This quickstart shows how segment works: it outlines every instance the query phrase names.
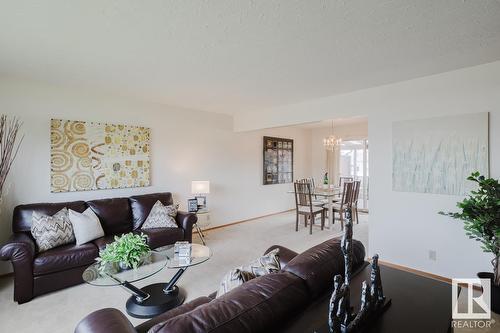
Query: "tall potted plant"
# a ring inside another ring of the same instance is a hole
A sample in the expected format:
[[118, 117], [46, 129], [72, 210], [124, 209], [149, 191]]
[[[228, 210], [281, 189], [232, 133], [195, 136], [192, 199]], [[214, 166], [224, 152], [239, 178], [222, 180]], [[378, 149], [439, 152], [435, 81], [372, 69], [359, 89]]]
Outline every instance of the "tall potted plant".
[[491, 282], [491, 310], [500, 314], [500, 185], [498, 179], [486, 178], [478, 172], [474, 172], [466, 179], [478, 183], [478, 189], [471, 191], [468, 197], [461, 202], [456, 203], [461, 212], [438, 212], [440, 214], [452, 217], [463, 221], [466, 234], [469, 238], [481, 242], [481, 247], [484, 252], [493, 254], [492, 264], [494, 273], [482, 272], [478, 273], [478, 277], [483, 278], [489, 278]]

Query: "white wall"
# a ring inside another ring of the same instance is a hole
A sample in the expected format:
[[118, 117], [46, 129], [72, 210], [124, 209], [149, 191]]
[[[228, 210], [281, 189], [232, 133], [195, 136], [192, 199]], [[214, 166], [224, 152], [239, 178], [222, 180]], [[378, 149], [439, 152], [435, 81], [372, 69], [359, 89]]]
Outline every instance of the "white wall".
[[[261, 130], [242, 133], [234, 133], [232, 118], [226, 115], [201, 112], [130, 100], [116, 96], [112, 97], [90, 92], [82, 92], [75, 88], [55, 86], [34, 82], [5, 78], [0, 80], [0, 112], [20, 117], [24, 124], [22, 130], [25, 134], [25, 138], [8, 180], [0, 217], [0, 244], [10, 236], [12, 210], [15, 205], [23, 203], [68, 201], [124, 196], [159, 191], [172, 191], [175, 199], [185, 207], [187, 198], [191, 197], [190, 190], [191, 180], [211, 180], [211, 193], [208, 198], [212, 225], [219, 225], [289, 209], [293, 207], [293, 196], [285, 192], [293, 187], [289, 184], [262, 186], [262, 136], [268, 135], [295, 139], [295, 177], [304, 177], [310, 174], [310, 134], [307, 130], [296, 128]], [[50, 194], [50, 118], [96, 121], [148, 126], [152, 128], [152, 186], [145, 188]], [[4, 273], [10, 266], [4, 264], [0, 269], [0, 274]]]
[[[441, 74], [312, 101], [263, 111], [264, 117], [259, 113], [245, 114], [235, 118], [235, 129], [242, 130], [279, 126], [351, 116], [368, 116], [370, 149], [370, 250], [372, 254], [378, 252], [383, 260], [450, 277], [473, 277], [477, 271], [491, 270], [491, 255], [482, 253], [478, 243], [467, 238], [464, 234], [461, 223], [436, 214], [441, 210], [454, 210], [456, 202], [463, 198], [456, 196], [392, 192], [392, 121], [447, 115], [489, 111], [490, 115], [490, 176], [500, 178], [500, 62], [486, 64]], [[437, 261], [430, 261], [427, 254], [430, 249], [437, 250]]]

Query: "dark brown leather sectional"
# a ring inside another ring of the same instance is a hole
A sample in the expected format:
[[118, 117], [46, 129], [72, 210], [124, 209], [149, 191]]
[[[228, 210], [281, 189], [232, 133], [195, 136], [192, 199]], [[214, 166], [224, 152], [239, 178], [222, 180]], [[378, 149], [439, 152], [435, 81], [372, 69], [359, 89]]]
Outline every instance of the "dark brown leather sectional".
[[[115, 235], [131, 232], [143, 233], [147, 235], [150, 247], [154, 248], [174, 243], [180, 240], [192, 241], [192, 227], [197, 219], [195, 214], [183, 212], [178, 212], [176, 219], [179, 228], [159, 228], [142, 230], [141, 226], [147, 217], [154, 204], [159, 200], [165, 205], [173, 204], [172, 193], [166, 192], [121, 198], [55, 203], [41, 203], [16, 206], [14, 210], [12, 227], [13, 233], [7, 243], [0, 248], [0, 259], [12, 261], [15, 276], [14, 293], [14, 300], [20, 303], [28, 302], [34, 297], [49, 292], [77, 284], [82, 283], [82, 273], [89, 264], [93, 263], [98, 254], [108, 243], [112, 242]], [[52, 215], [65, 207], [81, 213], [90, 206], [99, 218], [106, 236], [84, 245], [69, 244], [39, 253], [38, 252], [30, 231], [33, 211], [45, 214]]]
[[[331, 290], [335, 274], [343, 274], [344, 262], [340, 246], [340, 239], [336, 238], [320, 244], [300, 254], [280, 246], [273, 246], [266, 253], [278, 247], [282, 268], [280, 272], [259, 277], [249, 281], [237, 288], [216, 299], [210, 297], [201, 297], [134, 327], [120, 311], [110, 308], [95, 311], [83, 319], [76, 327], [75, 333], [206, 333], [242, 333], [275, 332], [284, 327], [289, 320]], [[365, 247], [358, 241], [353, 240], [353, 271], [364, 265]]]

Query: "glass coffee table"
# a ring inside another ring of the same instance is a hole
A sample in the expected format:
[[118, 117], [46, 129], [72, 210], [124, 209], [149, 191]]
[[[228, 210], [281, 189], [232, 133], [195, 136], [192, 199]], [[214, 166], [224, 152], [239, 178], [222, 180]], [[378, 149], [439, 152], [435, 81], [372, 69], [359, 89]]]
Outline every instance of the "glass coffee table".
[[[132, 295], [127, 301], [126, 306], [127, 313], [133, 317], [140, 318], [150, 318], [165, 312], [180, 305], [184, 302], [186, 295], [185, 291], [177, 286], [176, 284], [188, 267], [194, 266], [202, 263], [208, 260], [212, 255], [212, 251], [207, 246], [196, 244], [191, 244], [191, 257], [179, 257], [174, 251], [174, 245], [167, 246], [155, 249], [148, 254], [141, 265], [135, 269], [122, 269], [116, 264], [106, 266], [104, 269], [100, 269], [99, 263], [95, 263], [90, 266], [83, 272], [82, 277], [85, 282], [94, 286], [120, 286]], [[141, 288], [135, 287], [132, 283], [140, 281], [158, 273], [165, 267], [178, 270], [169, 282], [152, 284]]]

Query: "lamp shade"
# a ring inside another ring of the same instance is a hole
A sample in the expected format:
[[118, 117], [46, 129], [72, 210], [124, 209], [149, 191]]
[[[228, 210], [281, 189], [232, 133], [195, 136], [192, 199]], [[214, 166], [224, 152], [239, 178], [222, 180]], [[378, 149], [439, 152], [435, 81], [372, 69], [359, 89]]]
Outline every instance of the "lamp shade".
[[193, 194], [209, 194], [210, 192], [210, 182], [208, 181], [192, 181], [191, 188], [192, 195]]

